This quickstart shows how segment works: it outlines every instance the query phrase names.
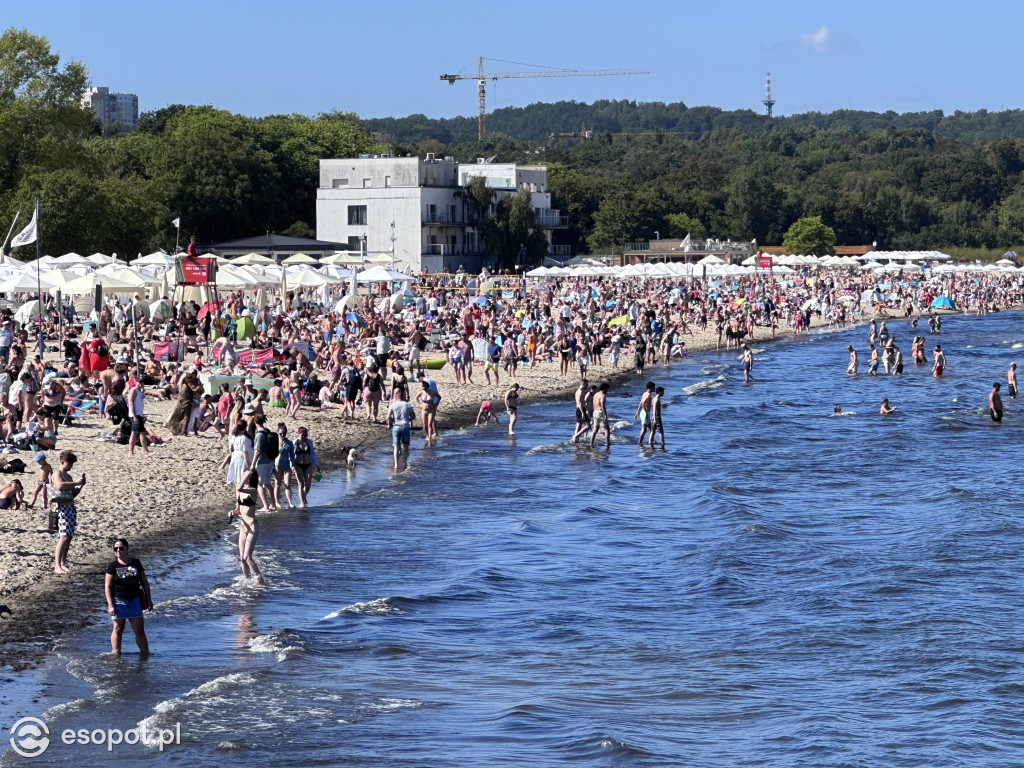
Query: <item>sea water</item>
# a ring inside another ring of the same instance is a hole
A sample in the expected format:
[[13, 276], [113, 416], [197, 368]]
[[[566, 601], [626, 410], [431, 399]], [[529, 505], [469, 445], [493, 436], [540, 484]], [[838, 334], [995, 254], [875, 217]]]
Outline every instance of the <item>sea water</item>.
[[[981, 318], [948, 317], [939, 336], [890, 323], [908, 360], [904, 376], [866, 376], [866, 329], [809, 336], [757, 348], [753, 384], [744, 384], [737, 351], [699, 353], [669, 370], [655, 367], [608, 398], [615, 434], [611, 450], [568, 444], [574, 425], [571, 401], [523, 407], [515, 438], [492, 426], [445, 434], [435, 447], [416, 446], [408, 471], [393, 474], [388, 451], [374, 451], [351, 473], [340, 473], [317, 488], [318, 508], [264, 516], [257, 555], [269, 586], [258, 588], [237, 578], [232, 538], [186, 553], [170, 572], [150, 571], [159, 607], [146, 621], [154, 657], [111, 659], [106, 620], [70, 639], [42, 669], [2, 684], [34, 688], [0, 714], [45, 716], [53, 742], [32, 761], [7, 750], [0, 765], [108, 766], [108, 744], [63, 744], [61, 732], [116, 728], [180, 729], [181, 743], [165, 747], [113, 746], [118, 763], [201, 766], [815, 766], [1019, 766], [1024, 759], [1020, 710], [1024, 700], [1024, 598], [1019, 463], [1024, 410], [1005, 395], [1006, 419], [994, 426], [987, 413], [987, 395], [1024, 343], [1019, 314]], [[666, 450], [637, 448], [633, 412], [646, 379], [665, 387]], [[947, 350], [946, 376], [909, 364], [910, 340], [918, 332]], [[846, 376], [848, 342], [861, 349], [861, 376]], [[882, 396], [900, 408], [892, 417], [877, 415]], [[97, 580], [97, 616], [102, 616], [102, 584]]]

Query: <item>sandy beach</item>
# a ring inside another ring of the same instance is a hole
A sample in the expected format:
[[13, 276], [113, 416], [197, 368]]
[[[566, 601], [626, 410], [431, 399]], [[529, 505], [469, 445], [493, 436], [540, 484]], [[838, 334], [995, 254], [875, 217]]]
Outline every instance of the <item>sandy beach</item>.
[[[115, 537], [127, 537], [137, 555], [146, 560], [186, 556], [193, 547], [214, 541], [229, 524], [227, 513], [234, 500], [220, 465], [227, 452], [226, 441], [211, 433], [198, 437], [174, 437], [170, 443], [153, 447], [157, 457], [148, 458], [140, 451], [130, 458], [127, 447], [97, 440], [97, 433], [111, 430], [110, 422], [94, 414], [61, 431], [57, 450], [49, 452], [52, 465], [61, 450], [73, 450], [79, 457], [74, 474], [86, 473], [89, 482], [79, 498], [77, 530], [70, 551], [71, 574], [58, 575], [53, 572], [54, 535], [46, 531], [46, 509], [3, 511], [0, 526], [0, 603], [8, 606], [13, 614], [0, 620], [0, 643], [5, 663], [24, 666], [38, 659], [59, 635], [103, 618], [102, 570], [111, 558], [110, 546]], [[299, 424], [306, 425], [319, 453], [324, 472], [337, 468], [345, 448], [357, 446], [363, 455], [377, 441], [391, 441], [386, 425], [342, 418], [340, 409], [303, 408], [296, 422], [288, 422], [291, 436]], [[443, 397], [438, 417], [440, 431], [472, 425], [482, 400], [492, 400], [505, 428], [503, 397], [511, 381], [503, 373], [500, 386], [488, 386], [481, 366], [475, 369], [471, 386], [457, 386], [450, 366], [428, 374], [437, 381]], [[521, 364], [517, 372], [522, 405], [546, 399], [571, 399], [580, 379], [576, 367], [563, 379], [555, 363], [543, 363], [532, 369]], [[614, 386], [638, 377], [630, 366], [633, 356], [623, 351], [618, 368], [592, 365], [587, 376], [592, 383], [607, 381]], [[171, 437], [163, 424], [174, 403], [146, 399], [147, 416], [158, 436]], [[716, 348], [716, 333], [711, 327], [685, 339], [690, 354]], [[30, 499], [36, 476], [30, 451], [19, 455], [30, 466], [21, 477]], [[768, 329], [759, 328], [753, 345], [770, 342]], [[160, 573], [152, 573], [155, 602], [160, 602]], [[648, 367], [642, 379], [657, 379], [661, 363]], [[272, 408], [267, 410], [270, 424], [280, 420]], [[780, 328], [776, 340], [792, 335]], [[567, 427], [571, 427], [572, 409], [566, 411]], [[529, 428], [520, 423], [520, 435]]]

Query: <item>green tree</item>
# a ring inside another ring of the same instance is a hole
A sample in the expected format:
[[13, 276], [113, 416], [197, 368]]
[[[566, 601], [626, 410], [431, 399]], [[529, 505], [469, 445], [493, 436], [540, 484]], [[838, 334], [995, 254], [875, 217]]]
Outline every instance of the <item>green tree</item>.
[[790, 226], [783, 239], [783, 248], [789, 253], [819, 255], [829, 255], [834, 254], [835, 240], [835, 234], [832, 228], [823, 223], [821, 218], [817, 216], [800, 218]]
[[594, 253], [611, 253], [620, 252], [625, 242], [635, 242], [654, 238], [654, 232], [664, 230], [664, 213], [661, 202], [650, 193], [626, 188], [614, 191], [604, 198], [594, 216], [594, 231], [588, 239], [588, 245]]
[[665, 238], [683, 238], [688, 234], [695, 238], [706, 238], [708, 233], [700, 221], [683, 213], [675, 213], [666, 215], [667, 228], [666, 232], [662, 233]]

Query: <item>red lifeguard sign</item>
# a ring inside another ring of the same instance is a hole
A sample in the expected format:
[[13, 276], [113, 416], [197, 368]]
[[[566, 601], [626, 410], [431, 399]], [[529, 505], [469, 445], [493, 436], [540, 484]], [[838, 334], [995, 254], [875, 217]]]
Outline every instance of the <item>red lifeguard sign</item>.
[[175, 262], [176, 280], [177, 285], [208, 284], [216, 283], [217, 263], [216, 257], [186, 257], [177, 258]]
[[773, 264], [773, 257], [770, 255], [758, 255], [758, 264], [759, 268], [766, 269], [771, 269]]

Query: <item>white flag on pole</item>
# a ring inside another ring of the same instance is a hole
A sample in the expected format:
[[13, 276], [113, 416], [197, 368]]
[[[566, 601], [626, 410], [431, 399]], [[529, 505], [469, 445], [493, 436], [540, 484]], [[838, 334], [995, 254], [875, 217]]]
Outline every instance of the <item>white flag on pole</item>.
[[175, 227], [180, 229], [180, 217], [173, 219], [172, 223]]
[[683, 251], [686, 252], [690, 251], [691, 247], [691, 237], [689, 232], [681, 243], [680, 246]]
[[30, 222], [11, 242], [11, 248], [31, 244], [37, 240], [37, 223], [38, 209], [37, 207]]

